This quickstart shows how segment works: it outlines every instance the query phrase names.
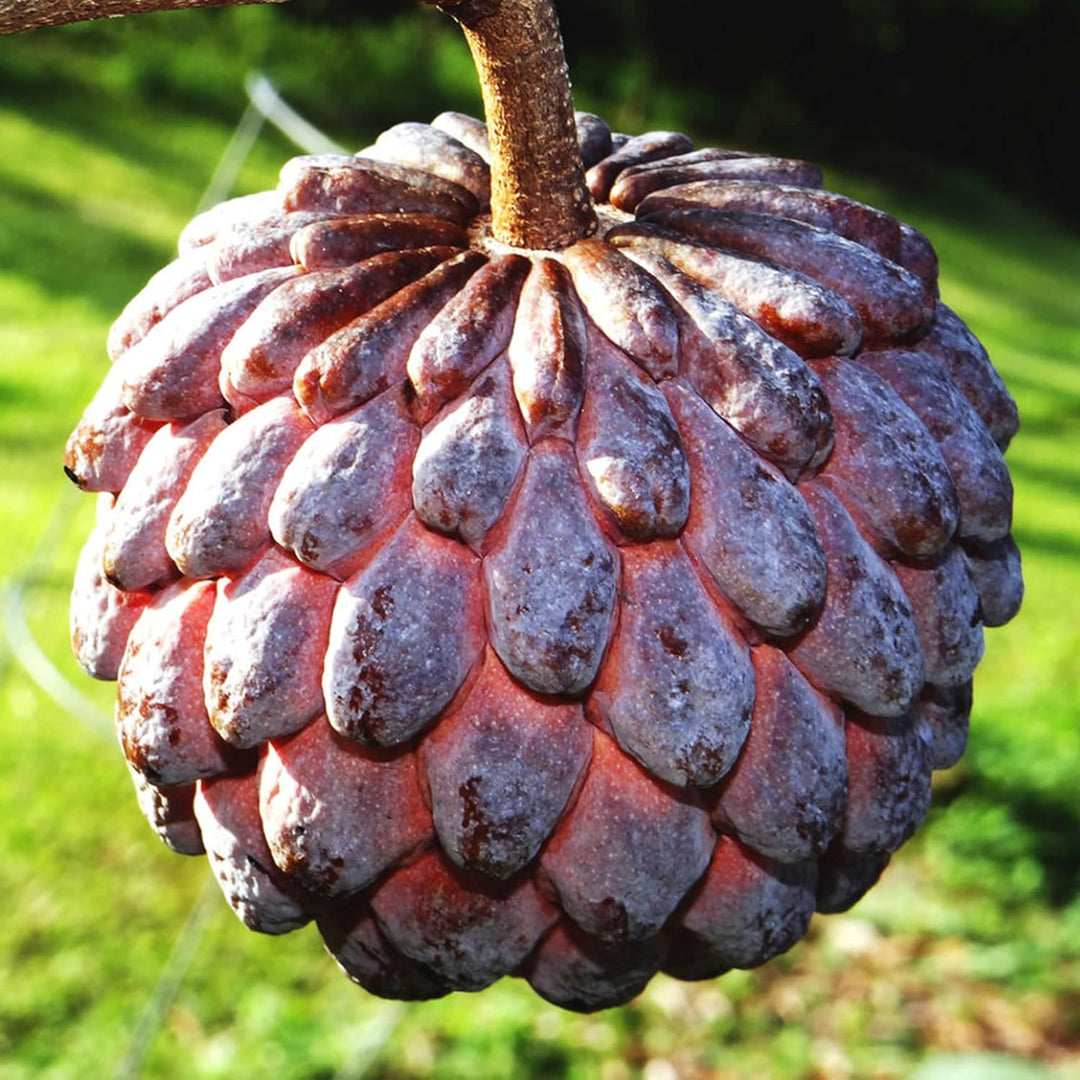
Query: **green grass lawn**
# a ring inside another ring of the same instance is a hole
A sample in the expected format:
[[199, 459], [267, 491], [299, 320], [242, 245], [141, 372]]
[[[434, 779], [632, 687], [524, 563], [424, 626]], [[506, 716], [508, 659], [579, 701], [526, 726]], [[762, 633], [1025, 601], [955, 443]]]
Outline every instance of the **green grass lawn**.
[[[206, 884], [206, 863], [169, 854], [145, 828], [108, 726], [112, 687], [87, 684], [66, 652], [66, 594], [73, 561], [93, 516], [92, 500], [70, 491], [58, 466], [63, 442], [105, 370], [104, 338], [111, 319], [151, 272], [169, 258], [175, 236], [193, 211], [244, 104], [238, 86], [246, 65], [275, 56], [268, 12], [251, 11], [214, 24], [229, 29], [196, 67], [162, 50], [156, 83], [181, 86], [169, 99], [116, 59], [128, 30], [0, 42], [0, 241], [0, 577], [29, 580], [22, 605], [31, 632], [53, 663], [95, 706], [78, 717], [53, 702], [0, 643], [0, 894], [7, 899], [0, 940], [0, 1077], [100, 1077], [145, 1056], [144, 1075], [156, 1077], [512, 1076], [623, 1077], [1080, 1077], [1080, 802], [1075, 795], [1080, 748], [1080, 240], [966, 177], [944, 177], [917, 195], [863, 179], [830, 175], [830, 183], [902, 215], [932, 236], [942, 260], [942, 294], [978, 332], [1019, 401], [1024, 427], [1007, 454], [1016, 484], [1015, 531], [1024, 555], [1027, 596], [1020, 617], [988, 635], [967, 758], [938, 779], [931, 818], [869, 896], [847, 915], [818, 919], [805, 943], [762, 969], [695, 985], [658, 978], [632, 1006], [590, 1017], [562, 1014], [510, 979], [485, 993], [408, 1006], [374, 1000], [341, 977], [312, 929], [274, 940], [247, 933]], [[269, 133], [256, 146], [238, 181], [238, 191], [270, 186], [291, 148]], [[463, 95], [459, 52], [435, 43], [432, 79]], [[187, 965], [174, 1002], [154, 1013], [163, 978], [177, 945]], [[360, 126], [334, 136], [359, 145], [373, 134]], [[190, 49], [196, 23], [185, 16], [178, 35]], [[283, 82], [299, 81], [296, 64], [283, 66]], [[216, 85], [199, 87], [199, 73], [210, 70]], [[371, 79], [406, 76], [372, 69]], [[142, 67], [156, 71], [149, 46]]]

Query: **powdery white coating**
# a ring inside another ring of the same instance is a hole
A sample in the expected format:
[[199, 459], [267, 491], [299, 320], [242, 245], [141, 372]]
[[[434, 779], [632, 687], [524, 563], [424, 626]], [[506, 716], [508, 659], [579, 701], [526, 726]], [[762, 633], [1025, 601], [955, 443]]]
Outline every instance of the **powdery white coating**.
[[895, 261], [922, 279], [929, 286], [935, 297], [939, 296], [937, 286], [939, 274], [939, 265], [937, 255], [929, 239], [917, 229], [906, 223], [900, 221], [900, 248]]
[[754, 675], [745, 641], [724, 620], [707, 594], [679, 544], [654, 542], [648, 548], [628, 547], [622, 552], [621, 615], [617, 632], [589, 702], [605, 728], [613, 734], [621, 746], [655, 776], [677, 786], [711, 786], [731, 769], [748, 733], [754, 697]]
[[175, 577], [178, 572], [166, 549], [165, 537], [168, 520], [196, 465], [212, 441], [226, 426], [224, 411], [214, 410], [187, 424], [168, 424], [158, 430], [145, 447], [109, 515], [102, 564], [108, 578], [123, 589], [138, 590]]
[[263, 217], [235, 222], [221, 230], [202, 252], [211, 281], [215, 284], [276, 267], [292, 266], [293, 262], [290, 252], [291, 239], [300, 228], [326, 218], [323, 212], [286, 212], [278, 207]]
[[962, 685], [951, 687], [938, 687], [927, 683], [914, 707], [914, 711], [929, 730], [931, 738], [930, 756], [932, 770], [949, 769], [958, 763], [966, 749], [973, 695], [973, 686], [970, 680]]
[[370, 902], [383, 932], [399, 950], [435, 973], [436, 978], [453, 989], [478, 990], [517, 968], [557, 918], [557, 912], [541, 895], [528, 876], [497, 884], [478, 875], [466, 875], [437, 852], [431, 852], [393, 874], [376, 891]]
[[829, 490], [817, 484], [805, 484], [800, 489], [814, 515], [817, 531], [826, 555], [828, 579], [824, 606], [812, 626], [787, 651], [791, 659], [815, 686], [875, 716], [897, 716], [907, 711], [924, 682], [924, 664], [913, 611], [893, 571], [863, 540], [843, 505]]
[[649, 223], [634, 223], [616, 227], [606, 238], [621, 249], [645, 250], [664, 258], [759, 325], [767, 333], [806, 359], [853, 353], [861, 342], [862, 326], [856, 311], [846, 300], [804, 274], [770, 264], [756, 258], [716, 248]]
[[197, 251], [182, 255], [155, 273], [135, 297], [127, 304], [110, 329], [107, 341], [107, 353], [114, 362], [125, 351], [144, 337], [166, 314], [185, 300], [209, 287], [211, 282], [207, 272], [203, 252]]
[[678, 422], [690, 467], [692, 499], [683, 539], [686, 548], [740, 613], [766, 633], [785, 638], [805, 628], [820, 608], [826, 592], [826, 560], [809, 510], [799, 492], [775, 469], [762, 459], [695, 393], [679, 379], [664, 388]]
[[380, 536], [402, 519], [409, 509], [410, 461], [419, 442], [419, 433], [408, 415], [398, 389], [394, 388], [371, 400], [363, 406], [318, 428], [297, 451], [282, 475], [269, 507], [268, 520], [273, 538], [306, 565], [339, 578], [350, 576]]
[[431, 836], [431, 819], [421, 796], [414, 755], [407, 751], [393, 756], [363, 747], [335, 732], [321, 716], [292, 737], [269, 744], [259, 780], [259, 804], [263, 830], [276, 865], [294, 882], [321, 896], [338, 897], [364, 888]]
[[528, 447], [513, 396], [511, 374], [506, 360], [500, 360], [474, 382], [468, 397], [442, 415], [425, 432], [413, 460], [412, 502], [420, 519], [439, 532], [457, 535], [474, 550], [479, 550], [489, 530], [500, 517], [523, 466]]
[[592, 735], [579, 703], [550, 703], [525, 691], [512, 679], [496, 656], [488, 651], [481, 674], [463, 703], [443, 718], [423, 744], [421, 752], [435, 826], [442, 848], [460, 867], [505, 879], [531, 862], [559, 819], [592, 753]]
[[380, 134], [373, 145], [357, 156], [392, 162], [421, 169], [466, 188], [476, 199], [479, 210], [483, 212], [489, 205], [490, 183], [490, 169], [484, 158], [451, 134], [427, 124], [408, 122], [395, 125]]
[[174, 308], [135, 345], [122, 354], [115, 365], [122, 373], [124, 403], [134, 412], [149, 419], [187, 420], [224, 404], [218, 385], [222, 351], [234, 334], [270, 291], [297, 275], [295, 267], [270, 269], [203, 290]]
[[926, 563], [893, 562], [893, 569], [911, 604], [919, 634], [927, 682], [944, 687], [958, 686], [968, 682], [983, 654], [984, 645], [978, 594], [959, 548], [950, 544], [941, 554]]
[[306, 354], [335, 332], [438, 264], [448, 254], [443, 248], [380, 254], [349, 267], [305, 273], [282, 285], [260, 303], [230, 341], [221, 354], [221, 391], [234, 407], [264, 401], [291, 388], [295, 371]]
[[663, 935], [625, 945], [614, 951], [603, 948], [564, 918], [551, 932], [529, 958], [524, 974], [534, 990], [546, 1000], [561, 1007], [581, 1012], [590, 1012], [626, 1004], [638, 995], [660, 967], [667, 952], [667, 943]]
[[166, 534], [166, 549], [179, 568], [189, 577], [209, 577], [242, 569], [271, 541], [267, 518], [271, 500], [285, 468], [313, 428], [291, 397], [285, 396], [260, 405], [226, 427], [211, 444], [197, 464], [170, 517]]
[[224, 739], [236, 746], [248, 747], [292, 733], [322, 711], [321, 666], [316, 660], [325, 652], [332, 608], [339, 582], [299, 565], [285, 553], [271, 546], [241, 577], [218, 579], [216, 601], [207, 628], [204, 649], [204, 695], [210, 722]]
[[572, 437], [584, 391], [586, 348], [585, 321], [568, 272], [553, 259], [540, 258], [535, 260], [523, 287], [507, 353], [513, 374], [514, 391], [532, 443], [551, 433]]
[[959, 391], [939, 360], [921, 351], [909, 349], [861, 353], [858, 362], [870, 368], [887, 381], [919, 418], [936, 441], [953, 480], [959, 512], [957, 536], [983, 542], [998, 540], [1009, 534], [1012, 516], [1012, 483], [1002, 454], [975, 410]]
[[688, 152], [693, 149], [693, 141], [683, 133], [669, 131], [653, 131], [625, 139], [617, 149], [588, 169], [586, 173], [586, 182], [590, 192], [598, 204], [606, 201], [613, 183], [621, 171], [631, 166]]
[[848, 766], [848, 801], [844, 824], [837, 841], [844, 849], [856, 852], [893, 852], [912, 835], [929, 808], [931, 793], [931, 732], [918, 714], [887, 718], [871, 717], [849, 712], [845, 729]]
[[657, 537], [677, 536], [686, 522], [690, 501], [690, 474], [676, 423], [662, 393], [597, 332], [589, 332], [589, 380], [575, 445], [582, 474], [589, 482], [594, 497], [608, 511], [625, 539], [644, 542]]
[[[237, 197], [223, 201], [197, 215], [182, 229], [178, 242], [178, 248], [181, 256], [206, 246], [220, 233], [235, 223], [253, 218], [260, 219], [281, 210], [281, 201], [276, 191], [265, 191]], [[205, 252], [199, 253], [205, 257]]]
[[274, 865], [262, 831], [257, 802], [257, 777], [253, 774], [199, 782], [194, 801], [194, 812], [201, 831], [210, 866], [228, 903], [240, 920], [252, 930], [269, 934], [283, 934], [299, 928], [310, 921], [310, 900], [288, 883]]
[[380, 929], [365, 899], [354, 899], [334, 907], [318, 918], [318, 928], [328, 949], [346, 975], [369, 992], [381, 997], [398, 1000], [427, 1000], [444, 996], [450, 989], [428, 970], [403, 954], [390, 943]]
[[116, 715], [117, 733], [129, 763], [150, 782], [168, 787], [231, 771], [238, 761], [235, 751], [221, 740], [208, 721], [202, 693], [203, 645], [206, 625], [214, 603], [214, 584], [209, 582], [179, 582], [156, 595], [144, 609], [130, 634], [120, 668]]
[[578, 110], [575, 114], [575, 124], [578, 135], [579, 150], [584, 168], [588, 169], [611, 153], [612, 149], [611, 131], [607, 123], [600, 116]]
[[843, 714], [837, 706], [814, 690], [781, 651], [762, 644], [752, 651], [755, 675], [755, 700], [749, 735], [737, 761], [721, 785], [713, 814], [718, 827], [737, 836], [741, 842], [760, 854], [782, 863], [797, 863], [820, 856], [841, 827], [846, 803], [847, 777]]
[[341, 733], [362, 742], [387, 747], [398, 745], [421, 731], [448, 705], [478, 658], [484, 644], [483, 608], [478, 559], [463, 545], [425, 530], [413, 517], [408, 519], [369, 565], [342, 586], [334, 608], [323, 676], [323, 689], [330, 723]]
[[870, 534], [888, 550], [912, 557], [928, 557], [943, 549], [958, 528], [959, 512], [953, 480], [936, 442], [913, 411], [880, 376], [859, 363], [835, 359], [817, 364], [817, 371], [828, 394], [833, 413], [835, 440], [833, 451], [820, 476], [835, 491]]
[[82, 490], [94, 492], [120, 492], [143, 450], [160, 424], [134, 414], [123, 401], [124, 371], [122, 366], [114, 364], [108, 370], [100, 387], [84, 411], [77, 426], [67, 440], [64, 455], [64, 471]]
[[776, 463], [790, 479], [824, 459], [833, 443], [829, 404], [813, 371], [790, 348], [773, 338], [722, 297], [704, 288], [663, 259], [633, 249], [629, 255], [656, 275], [681, 306], [683, 312], [680, 372], [707, 403], [760, 453]]
[[[673, 132], [631, 139], [588, 114], [576, 118], [592, 186], [614, 200], [597, 205], [598, 236], [561, 251], [520, 252], [494, 240], [484, 214], [487, 137], [483, 123], [456, 115], [391, 130], [366, 157], [301, 158], [286, 167], [279, 190], [219, 206], [185, 229], [182, 257], [145, 287], [113, 330], [114, 372], [70, 441], [65, 462], [74, 481], [106, 493], [73, 596], [73, 643], [94, 675], [121, 675], [119, 728], [152, 829], [183, 851], [207, 846], [228, 900], [250, 925], [279, 932], [316, 915], [327, 944], [352, 977], [376, 993], [414, 1000], [482, 986], [507, 973], [529, 979], [548, 1000], [582, 1011], [626, 1002], [663, 963], [672, 975], [697, 978], [772, 955], [805, 930], [815, 882], [819, 910], [846, 908], [871, 885], [924, 808], [930, 767], [954, 764], [965, 742], [979, 626], [1012, 616], [1023, 593], [999, 445], [1015, 430], [1015, 410], [977, 342], [947, 308], [921, 340], [938, 273], [932, 248], [917, 231], [838, 195], [760, 178], [821, 182], [811, 165], [691, 145]], [[956, 539], [912, 497], [904, 550], [876, 531], [858, 498], [919, 494], [888, 474], [891, 444], [873, 431], [888, 395], [905, 401], [922, 440], [956, 478]], [[198, 468], [146, 446], [162, 423], [130, 411], [140, 393], [156, 418], [221, 426]], [[833, 415], [816, 367], [835, 376], [838, 406], [873, 383], [868, 407], [833, 450]], [[271, 263], [283, 280], [244, 315], [214, 323], [213, 304], [260, 281]], [[186, 582], [153, 598], [176, 617], [154, 621], [148, 591], [120, 592], [103, 577], [102, 542], [110, 527], [116, 540], [106, 568], [124, 584]], [[846, 482], [865, 420], [882, 461], [862, 461], [862, 485]], [[879, 344], [863, 367], [831, 358], [861, 347], [859, 307]], [[187, 500], [186, 534], [162, 549], [160, 523]], [[185, 306], [204, 323], [178, 328]], [[236, 453], [201, 468], [233, 439]], [[915, 275], [881, 266], [873, 251]]]
[[732, 968], [753, 968], [788, 949], [804, 936], [815, 908], [816, 863], [812, 860], [785, 865], [754, 854], [733, 838], [724, 836], [717, 843], [707, 872], [674, 922], [671, 951], [663, 970], [682, 979], [714, 978]]
[[199, 827], [194, 815], [193, 802], [196, 785], [191, 784], [174, 787], [162, 787], [151, 784], [129, 764], [128, 768], [135, 788], [138, 805], [151, 828], [163, 843], [178, 854], [193, 856], [206, 854]]
[[660, 930], [691, 885], [699, 878], [708, 864], [716, 838], [706, 812], [691, 795], [683, 797], [650, 777], [600, 731], [595, 732], [593, 758], [577, 802], [550, 839], [541, 856], [540, 867], [556, 891], [562, 908], [579, 926], [609, 949], [649, 938]]
[[685, 166], [705, 165], [734, 160], [751, 158], [755, 156], [749, 152], [719, 147], [703, 147], [698, 149], [677, 153], [667, 157], [643, 162], [628, 167], [620, 173], [619, 179], [656, 172], [662, 173], [670, 169]]
[[591, 238], [580, 241], [562, 253], [563, 264], [570, 270], [576, 292], [589, 318], [608, 338], [655, 380], [674, 376], [678, 367], [678, 324], [669, 300], [654, 278], [619, 251], [600, 239]]
[[821, 171], [815, 166], [805, 161], [730, 151], [719, 151], [723, 156], [693, 160], [697, 155], [689, 154], [645, 167], [631, 167], [620, 174], [610, 193], [610, 203], [625, 211], [637, 211], [640, 219], [648, 215], [638, 206], [651, 192], [694, 183], [714, 184], [727, 181], [767, 182], [771, 184], [801, 185], [812, 188], [819, 187], [822, 181]]
[[904, 268], [861, 245], [815, 225], [793, 219], [748, 211], [724, 211], [707, 208], [675, 208], [651, 211], [645, 218], [650, 223], [703, 241], [714, 247], [721, 247], [751, 255], [808, 276], [839, 295], [855, 309], [863, 326], [863, 345], [900, 341], [922, 330], [933, 319], [935, 299], [923, 281]]
[[961, 544], [965, 560], [979, 596], [981, 617], [985, 626], [992, 627], [1003, 625], [1013, 618], [1019, 610], [1024, 592], [1020, 552], [1011, 535], [1001, 540], [985, 545], [967, 542]]
[[918, 347], [940, 361], [957, 387], [978, 413], [996, 443], [1004, 450], [1020, 426], [1016, 405], [980, 342], [951, 308], [939, 302], [936, 309], [936, 318], [927, 335], [919, 342]]
[[106, 533], [104, 525], [99, 525], [90, 534], [80, 553], [74, 574], [70, 606], [69, 631], [73, 652], [81, 668], [92, 677], [103, 680], [115, 680], [130, 632], [151, 595], [144, 592], [121, 591], [106, 580], [102, 571], [102, 556]]
[[594, 679], [610, 632], [615, 609], [618, 565], [616, 553], [608, 547], [585, 501], [571, 448], [560, 439], [548, 439], [532, 448], [522, 486], [504, 536], [483, 560], [488, 595], [488, 631], [493, 646], [512, 674], [526, 686], [541, 693], [580, 694]]
[[469, 115], [453, 111], [444, 111], [436, 116], [431, 122], [431, 126], [452, 136], [476, 153], [486, 162], [490, 162], [490, 150], [486, 125], [483, 121]]
[[[480, 212], [479, 200], [464, 184], [440, 176], [428, 167], [421, 167], [383, 160], [373, 160], [358, 153], [351, 158], [353, 165], [365, 171], [427, 193], [430, 199], [435, 203], [445, 198], [458, 204], [470, 220]], [[391, 206], [382, 206], [382, 210], [390, 210]]]
[[330, 214], [354, 215], [375, 212], [416, 212], [433, 213], [459, 223], [468, 221], [477, 211], [476, 199], [464, 188], [420, 170], [390, 163], [363, 159], [348, 155], [327, 154], [296, 157], [287, 162], [281, 171], [277, 192], [286, 210], [315, 210]]
[[664, 188], [647, 196], [635, 208], [639, 216], [646, 216], [653, 211], [695, 206], [771, 214], [805, 222], [862, 244], [885, 258], [898, 262], [901, 240], [901, 226], [892, 216], [842, 195], [824, 190], [745, 179], [726, 180], [698, 180]]
[[420, 333], [408, 356], [406, 367], [411, 386], [416, 394], [415, 412], [421, 422], [428, 422], [441, 407], [467, 390], [470, 384], [509, 345], [522, 284], [530, 269], [531, 261], [517, 254], [496, 255], [478, 270]]
[[466, 252], [456, 255], [352, 321], [307, 353], [295, 371], [292, 391], [306, 412], [317, 425], [360, 405], [404, 377], [408, 355], [420, 332], [486, 260], [477, 252]]
[[290, 245], [290, 253], [296, 264], [308, 272], [334, 268], [347, 268], [381, 254], [433, 246], [464, 248], [468, 243], [467, 233], [457, 224], [431, 214], [383, 214], [375, 213], [321, 219], [300, 229], [293, 235]]

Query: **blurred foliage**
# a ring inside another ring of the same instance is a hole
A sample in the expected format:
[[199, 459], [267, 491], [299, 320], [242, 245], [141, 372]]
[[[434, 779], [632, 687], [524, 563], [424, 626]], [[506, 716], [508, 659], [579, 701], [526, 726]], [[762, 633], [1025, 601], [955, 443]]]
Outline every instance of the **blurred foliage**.
[[[909, 183], [929, 187], [931, 165], [945, 163], [975, 170], [1076, 224], [1080, 218], [1071, 171], [1071, 150], [1080, 119], [1075, 54], [1080, 35], [1080, 4], [1075, 0], [843, 0], [826, 4], [787, 0], [764, 4], [727, 4], [714, 10], [694, 0], [576, 0], [558, 5], [571, 67], [580, 97], [617, 102], [631, 129], [677, 115], [686, 129], [710, 136], [724, 135], [741, 147], [777, 150], [865, 169], [903, 170]], [[347, 0], [294, 0], [287, 17], [302, 21], [370, 19], [372, 15], [399, 16], [401, 4], [386, 0], [358, 5]]]
[[254, 69], [266, 70], [289, 101], [313, 122], [348, 145], [405, 117], [428, 117], [448, 107], [478, 112], [479, 92], [469, 56], [459, 31], [444, 16], [413, 4], [394, 4], [397, 15], [380, 20], [366, 13], [367, 4], [352, 6], [353, 19], [315, 18], [301, 0], [296, 9], [310, 17], [287, 17], [292, 5], [271, 9], [233, 8], [155, 14], [109, 22], [78, 24], [55, 31], [36, 31], [15, 39], [0, 39], [0, 92], [7, 101], [18, 100], [25, 109], [60, 117], [73, 114], [83, 121], [78, 99], [87, 91], [97, 96], [111, 123], [133, 98], [152, 108], [189, 110], [193, 114], [232, 123], [244, 105], [243, 74]]
[[[942, 294], [978, 331], [1019, 400], [1024, 426], [1009, 452], [1029, 595], [1017, 621], [988, 635], [968, 756], [936, 780], [932, 817], [853, 912], [816, 921], [806, 942], [762, 969], [691, 986], [660, 978], [631, 1006], [587, 1018], [559, 1012], [511, 979], [486, 992], [412, 1006], [375, 1001], [342, 978], [310, 929], [279, 940], [250, 935], [218, 901], [175, 1001], [151, 1033], [147, 1077], [398, 1077], [803, 1078], [1080, 1078], [1080, 814], [1074, 788], [1080, 763], [1080, 633], [1073, 600], [1080, 592], [1080, 238], [969, 173], [937, 167], [912, 180], [910, 172], [828, 173], [829, 184], [897, 213], [931, 235], [942, 259]], [[88, 684], [67, 653], [65, 608], [70, 569], [93, 515], [93, 500], [64, 489], [59, 449], [105, 369], [103, 341], [109, 320], [171, 252], [244, 108], [243, 74], [263, 67], [293, 103], [345, 144], [359, 145], [388, 123], [478, 106], [474, 78], [457, 32], [429, 12], [396, 16], [387, 2], [340, 28], [361, 6], [298, 0], [289, 7], [161, 15], [0, 40], [0, 574], [22, 572], [43, 537], [52, 546], [25, 599], [32, 631], [56, 666], [107, 714], [113, 688]], [[204, 864], [165, 852], [142, 823], [118, 750], [57, 706], [23, 673], [0, 641], [0, 891], [7, 901], [0, 941], [0, 1079], [109, 1076], [121, 1060], [206, 878]], [[580, 20], [593, 44], [572, 45], [581, 101], [628, 129], [666, 126], [730, 136], [743, 123], [773, 124], [785, 84], [722, 110], [691, 84], [689, 62], [670, 66], [688, 80], [661, 94], [650, 49], [664, 36], [634, 4], [608, 9], [587, 0], [563, 13], [572, 33]], [[911, 10], [1022, 27], [1053, 4], [912, 2]], [[764, 27], [766, 12], [730, 11], [723, 43], [683, 30], [685, 52], [727, 49], [714, 68], [728, 80], [756, 48], [730, 49], [743, 24]], [[268, 129], [238, 177], [238, 191], [268, 187], [293, 148]], [[907, 26], [906, 6], [883, 1], [849, 7], [866, 33], [892, 18]], [[996, 143], [1008, 150], [1032, 135], [1012, 120]], [[895, 59], [913, 67], [916, 55], [906, 43]], [[901, 136], [883, 122], [874, 138]], [[775, 36], [794, 31], [775, 16]]]
[[[625, 130], [677, 124], [701, 137], [902, 177], [909, 186], [932, 191], [935, 167], [944, 164], [980, 172], [997, 186], [1075, 225], [1080, 219], [1071, 170], [1071, 152], [1080, 119], [1074, 53], [1080, 37], [1079, 0], [841, 0], [825, 5], [782, 0], [769, 4], [732, 4], [706, 16], [697, 0], [576, 0], [559, 6], [579, 106], [600, 110]], [[0, 66], [0, 91], [43, 93], [43, 102], [60, 100], [93, 64], [112, 88], [141, 93], [150, 100], [163, 95], [216, 115], [238, 96], [230, 75], [234, 61], [272, 69], [276, 80], [315, 121], [340, 136], [451, 108], [478, 110], [478, 96], [466, 49], [448, 19], [421, 4], [389, 0], [292, 0], [267, 19], [236, 11], [201, 12], [202, 22], [176, 20], [174, 33], [160, 33], [162, 15], [127, 21], [121, 33], [100, 24], [70, 28], [66, 39], [79, 43], [73, 66], [55, 61], [40, 31], [28, 61]], [[208, 26], [228, 61], [212, 65], [194, 44]], [[403, 61], [410, 64], [409, 79], [396, 77]], [[42, 62], [50, 78], [41, 86]]]

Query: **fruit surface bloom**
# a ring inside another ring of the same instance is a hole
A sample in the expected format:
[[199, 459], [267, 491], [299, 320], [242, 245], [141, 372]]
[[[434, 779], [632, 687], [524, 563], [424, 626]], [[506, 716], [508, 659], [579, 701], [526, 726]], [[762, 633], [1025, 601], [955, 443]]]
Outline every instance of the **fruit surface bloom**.
[[586, 1011], [629, 1001], [658, 970], [691, 980], [761, 963], [801, 938], [814, 911], [842, 911], [864, 893], [928, 809], [931, 774], [962, 755], [983, 631], [1015, 614], [1023, 591], [1003, 451], [1017, 427], [1016, 408], [978, 341], [937, 295], [937, 259], [923, 235], [885, 214], [826, 190], [809, 163], [694, 146], [680, 133], [615, 136], [597, 116], [578, 114], [580, 143], [600, 230], [563, 251], [515, 251], [490, 238], [485, 127], [457, 113], [398, 126], [357, 155], [301, 156], [285, 165], [277, 190], [230, 200], [197, 217], [182, 234], [179, 253], [123, 311], [108, 340], [113, 365], [66, 447], [68, 475], [99, 498], [99, 515], [78, 567], [71, 610], [74, 650], [91, 676], [119, 680], [115, 725], [147, 820], [175, 851], [206, 855], [231, 906], [252, 929], [279, 934], [314, 920], [344, 971], [377, 995], [415, 999], [480, 988], [513, 973], [555, 1003]]

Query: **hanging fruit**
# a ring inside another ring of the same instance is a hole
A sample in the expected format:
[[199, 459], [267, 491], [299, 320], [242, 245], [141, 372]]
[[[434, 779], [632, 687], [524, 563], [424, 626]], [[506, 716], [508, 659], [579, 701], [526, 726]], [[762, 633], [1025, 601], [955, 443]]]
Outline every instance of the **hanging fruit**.
[[172, 849], [207, 856], [230, 905], [250, 928], [280, 934], [314, 920], [344, 971], [377, 995], [424, 999], [521, 975], [546, 999], [582, 1011], [627, 1002], [658, 971], [693, 980], [759, 964], [800, 940], [813, 913], [845, 910], [867, 890], [928, 809], [931, 775], [963, 754], [983, 628], [1012, 618], [1023, 592], [1003, 451], [1017, 427], [1016, 408], [978, 341], [937, 295], [937, 258], [924, 236], [890, 216], [822, 188], [819, 170], [801, 161], [706, 147], [672, 131], [618, 136], [596, 115], [574, 114], [555, 16], [547, 0], [434, 1], [463, 25], [480, 72], [488, 124], [454, 113], [391, 128], [360, 154], [304, 156], [285, 164], [277, 190], [231, 200], [194, 219], [180, 238], [180, 254], [125, 308], [108, 339], [112, 368], [68, 443], [65, 470], [81, 488], [99, 493], [99, 518], [78, 566], [72, 606], [74, 651], [91, 676], [119, 680], [116, 725], [145, 816]]

